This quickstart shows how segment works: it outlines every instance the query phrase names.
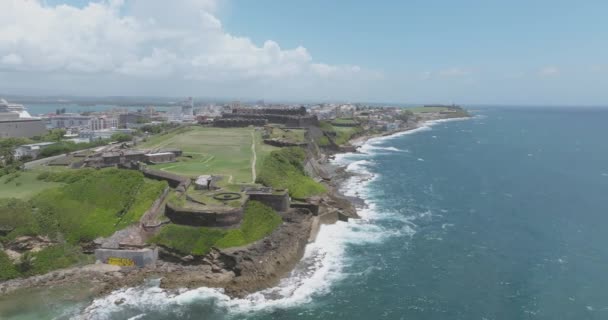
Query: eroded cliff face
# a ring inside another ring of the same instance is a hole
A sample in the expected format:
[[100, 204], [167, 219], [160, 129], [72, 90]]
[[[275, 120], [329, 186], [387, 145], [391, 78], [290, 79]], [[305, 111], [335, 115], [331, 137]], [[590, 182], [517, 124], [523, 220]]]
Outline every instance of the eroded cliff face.
[[234, 296], [242, 296], [277, 284], [281, 278], [287, 275], [302, 257], [310, 235], [313, 217], [308, 210], [291, 210], [283, 215], [283, 224], [269, 236], [255, 243], [244, 247], [225, 249], [214, 249], [201, 260], [199, 265], [184, 266], [178, 265], [164, 267], [173, 269], [164, 274], [160, 284], [162, 288], [194, 288], [202, 286], [219, 287], [225, 288], [227, 294]]

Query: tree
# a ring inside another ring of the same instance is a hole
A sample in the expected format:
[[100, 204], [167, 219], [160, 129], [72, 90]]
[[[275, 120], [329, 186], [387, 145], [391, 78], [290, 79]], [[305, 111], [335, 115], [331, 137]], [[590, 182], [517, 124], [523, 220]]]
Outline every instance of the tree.
[[406, 122], [411, 119], [414, 119], [415, 115], [411, 110], [403, 110], [400, 114], [396, 116], [397, 119], [402, 121], [405, 122]]
[[132, 135], [124, 133], [116, 133], [111, 136], [111, 140], [113, 141], [124, 142], [132, 141], [133, 137]]

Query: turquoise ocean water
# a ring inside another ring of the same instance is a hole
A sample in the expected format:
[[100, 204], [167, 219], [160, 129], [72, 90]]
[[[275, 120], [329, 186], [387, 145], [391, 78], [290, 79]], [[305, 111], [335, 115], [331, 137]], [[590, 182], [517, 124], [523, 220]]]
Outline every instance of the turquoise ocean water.
[[[68, 318], [104, 319], [475, 319], [608, 319], [608, 246], [608, 142], [608, 109], [574, 108], [506, 108], [480, 108], [473, 119], [439, 122], [408, 133], [372, 140], [361, 148], [362, 153], [337, 156], [336, 162], [362, 175], [351, 179], [344, 186], [344, 192], [365, 198], [368, 206], [360, 210], [362, 219], [323, 227], [316, 242], [308, 246], [304, 259], [292, 274], [277, 287], [240, 299], [230, 299], [216, 290], [204, 288], [169, 294], [157, 288], [154, 281], [143, 287], [117, 291], [100, 299], [72, 301], [68, 298], [44, 302], [53, 307], [21, 307], [15, 302], [7, 319]], [[124, 297], [126, 302], [118, 306], [113, 302]]]

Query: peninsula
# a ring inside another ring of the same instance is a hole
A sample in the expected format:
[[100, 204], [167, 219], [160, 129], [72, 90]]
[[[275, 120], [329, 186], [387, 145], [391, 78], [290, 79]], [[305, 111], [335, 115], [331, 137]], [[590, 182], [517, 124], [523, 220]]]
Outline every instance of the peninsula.
[[[42, 136], [3, 139], [0, 177], [0, 294], [6, 294], [22, 288], [69, 284], [75, 281], [87, 281], [98, 295], [121, 287], [138, 285], [146, 279], [160, 278], [162, 288], [222, 287], [229, 295], [242, 296], [274, 285], [291, 270], [301, 258], [307, 243], [314, 241], [320, 225], [358, 217], [351, 200], [338, 192], [338, 185], [346, 173], [329, 162], [333, 154], [344, 152], [357, 152], [356, 140], [414, 129], [431, 120], [470, 117], [462, 107], [434, 105], [413, 108], [377, 107], [364, 105], [264, 106], [227, 106], [194, 108], [191, 99], [175, 114], [150, 111], [118, 114], [125, 122], [124, 128], [105, 136], [83, 128], [59, 127]], [[108, 113], [97, 115], [66, 115], [59, 110], [55, 116], [106, 119], [116, 117]], [[72, 139], [81, 132], [89, 140], [78, 143]], [[154, 120], [165, 115], [165, 121]]]

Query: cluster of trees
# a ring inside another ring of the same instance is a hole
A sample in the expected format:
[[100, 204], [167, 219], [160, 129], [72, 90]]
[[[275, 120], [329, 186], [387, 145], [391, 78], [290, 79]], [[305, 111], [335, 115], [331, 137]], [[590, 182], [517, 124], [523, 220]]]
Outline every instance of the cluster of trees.
[[408, 122], [410, 120], [414, 120], [416, 116], [415, 115], [411, 110], [402, 110], [395, 118], [404, 122]]
[[5, 139], [0, 139], [0, 177], [18, 171], [22, 164], [22, 160], [17, 160], [14, 156], [14, 149], [18, 146], [32, 142], [30, 139], [24, 138], [7, 138]]

